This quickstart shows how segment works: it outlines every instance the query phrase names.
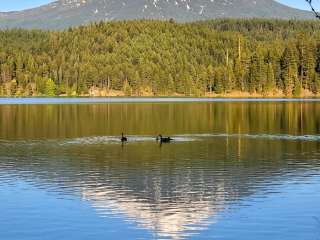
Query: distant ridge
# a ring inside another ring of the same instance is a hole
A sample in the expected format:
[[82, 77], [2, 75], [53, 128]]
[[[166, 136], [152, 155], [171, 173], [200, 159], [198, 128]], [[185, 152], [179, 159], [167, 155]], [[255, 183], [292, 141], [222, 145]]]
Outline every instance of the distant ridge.
[[93, 21], [102, 21], [137, 19], [174, 19], [179, 22], [186, 22], [219, 18], [267, 18], [290, 19], [312, 19], [314, 16], [309, 12], [288, 7], [273, 0], [60, 0], [43, 6], [27, 10], [14, 12], [0, 13], [0, 28], [29, 28], [52, 29], [63, 29], [72, 26], [76, 26], [89, 23]]

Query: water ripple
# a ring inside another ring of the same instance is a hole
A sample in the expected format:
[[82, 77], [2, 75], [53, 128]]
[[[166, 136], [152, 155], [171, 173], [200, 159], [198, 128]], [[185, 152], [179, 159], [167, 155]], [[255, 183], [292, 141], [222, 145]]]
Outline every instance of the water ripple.
[[[174, 135], [172, 136], [173, 140], [172, 143], [186, 142], [201, 141], [206, 141], [211, 139], [222, 138], [236, 138], [251, 139], [274, 140], [297, 141], [320, 142], [320, 135], [299, 135], [277, 134], [243, 134], [211, 133], [205, 133], [203, 134], [190, 134]], [[8, 140], [0, 139], [0, 145], [4, 146], [14, 144], [29, 145], [29, 146], [41, 144], [45, 144], [72, 145], [84, 145], [107, 144], [121, 144], [119, 136], [94, 136], [90, 137], [82, 137], [70, 139], [29, 140]], [[128, 143], [143, 142], [156, 142], [156, 137], [154, 136], [128, 135]]]

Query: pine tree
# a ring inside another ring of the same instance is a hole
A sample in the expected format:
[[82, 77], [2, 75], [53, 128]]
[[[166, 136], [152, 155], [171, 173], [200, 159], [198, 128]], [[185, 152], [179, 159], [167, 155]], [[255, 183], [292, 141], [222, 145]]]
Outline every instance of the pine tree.
[[133, 92], [136, 94], [140, 95], [141, 89], [141, 79], [140, 75], [138, 71], [135, 71], [133, 79], [131, 82]]
[[21, 55], [19, 55], [16, 57], [15, 66], [15, 78], [17, 81], [18, 85], [20, 85], [25, 88], [27, 84], [24, 80], [25, 80], [25, 79], [23, 75], [23, 64]]
[[240, 36], [238, 39], [238, 53], [235, 61], [234, 72], [236, 80], [235, 88], [241, 91], [244, 91], [245, 86], [244, 81], [244, 77], [245, 71], [242, 60], [243, 57], [242, 44]]
[[130, 86], [128, 81], [126, 79], [123, 84], [123, 91], [126, 96], [131, 96], [132, 94], [132, 90], [131, 86]]
[[251, 58], [249, 69], [249, 71], [248, 76], [249, 74], [248, 81], [248, 89], [250, 93], [253, 93], [257, 91], [257, 86], [260, 80], [259, 72], [260, 72], [259, 66], [259, 62], [258, 55], [256, 54], [254, 54]]
[[215, 78], [214, 83], [215, 81], [214, 89], [215, 93], [220, 94], [224, 92], [223, 83], [222, 85], [224, 73], [224, 68], [222, 69], [223, 68], [218, 68], [215, 70], [215, 74], [214, 76]]
[[293, 76], [294, 85], [293, 96], [296, 97], [300, 97], [302, 92], [302, 84], [300, 80], [299, 80], [297, 76]]
[[314, 73], [316, 68], [315, 63], [315, 50], [313, 45], [311, 41], [305, 37], [304, 36], [300, 36], [300, 38], [298, 42], [298, 48], [300, 61], [299, 66], [300, 64], [300, 77], [303, 89], [311, 89]]
[[207, 88], [210, 93], [214, 91], [215, 80], [214, 71], [214, 70], [211, 64], [207, 67], [207, 74], [208, 78], [207, 83]]
[[320, 74], [317, 73], [315, 76], [315, 91], [313, 91], [317, 94], [319, 94], [320, 92]]
[[273, 68], [272, 63], [269, 63], [267, 69], [267, 79], [264, 92], [266, 93], [264, 94], [267, 94], [272, 93], [275, 89], [275, 83], [274, 72]]
[[45, 90], [44, 92], [46, 96], [55, 96], [56, 94], [56, 86], [53, 80], [48, 78], [46, 78], [42, 80], [45, 81]]
[[176, 92], [174, 80], [171, 74], [169, 74], [168, 79], [168, 87], [167, 85], [169, 95], [171, 95], [175, 93]]
[[281, 61], [282, 78], [283, 86], [283, 90], [285, 94], [286, 95], [290, 95], [293, 93], [294, 87], [295, 81], [296, 83], [296, 78], [298, 78], [297, 58], [296, 49], [294, 43], [291, 42], [286, 48], [283, 54]]

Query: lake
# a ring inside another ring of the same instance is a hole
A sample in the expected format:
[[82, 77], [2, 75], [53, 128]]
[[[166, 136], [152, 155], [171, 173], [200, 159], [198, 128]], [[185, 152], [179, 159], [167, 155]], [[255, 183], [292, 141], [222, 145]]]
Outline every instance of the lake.
[[[169, 99], [147, 100], [135, 99], [133, 104], [129, 99], [112, 100], [58, 99], [0, 99], [0, 239], [10, 240], [103, 239], [278, 239], [287, 240], [320, 239], [320, 102], [316, 100], [294, 100], [274, 99], [261, 101], [256, 99], [242, 100], [184, 100]], [[174, 138], [173, 143], [160, 145], [154, 139], [159, 133]], [[119, 139], [123, 131], [128, 137], [128, 143], [122, 144]]]

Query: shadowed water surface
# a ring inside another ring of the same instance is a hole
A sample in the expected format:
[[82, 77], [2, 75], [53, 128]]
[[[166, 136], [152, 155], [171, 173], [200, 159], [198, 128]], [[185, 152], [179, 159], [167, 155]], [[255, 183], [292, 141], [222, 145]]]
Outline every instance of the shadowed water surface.
[[[0, 239], [158, 239], [320, 239], [320, 102], [200, 102], [196, 103], [123, 103], [32, 105], [0, 105]], [[155, 140], [155, 136], [160, 133], [171, 136], [176, 140], [170, 144], [159, 145]], [[128, 134], [129, 142], [122, 145], [118, 138], [122, 131]]]

